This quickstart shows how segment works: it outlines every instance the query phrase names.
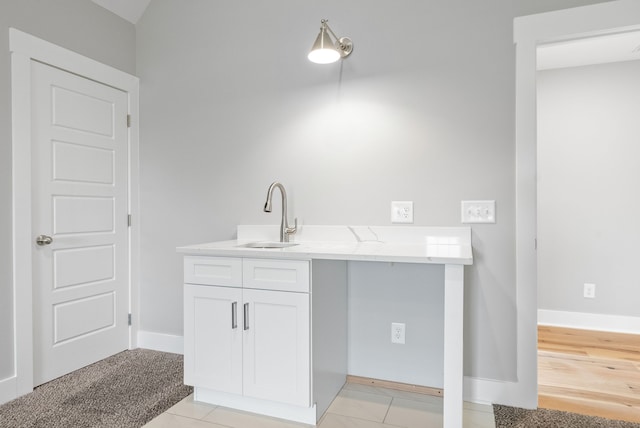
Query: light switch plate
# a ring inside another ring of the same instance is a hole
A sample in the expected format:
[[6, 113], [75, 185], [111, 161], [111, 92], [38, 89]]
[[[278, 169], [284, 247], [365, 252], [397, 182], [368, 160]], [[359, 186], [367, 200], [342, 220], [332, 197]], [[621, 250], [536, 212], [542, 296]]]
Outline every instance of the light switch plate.
[[413, 223], [413, 201], [391, 201], [391, 223]]
[[489, 200], [481, 201], [475, 200], [477, 201], [461, 201], [461, 223], [496, 223], [496, 215], [495, 200]]

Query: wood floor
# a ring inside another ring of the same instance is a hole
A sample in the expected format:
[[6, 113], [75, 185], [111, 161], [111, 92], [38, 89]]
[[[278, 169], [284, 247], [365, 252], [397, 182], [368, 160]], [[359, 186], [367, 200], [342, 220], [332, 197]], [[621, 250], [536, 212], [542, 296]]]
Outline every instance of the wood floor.
[[634, 422], [640, 422], [640, 335], [609, 333], [543, 326], [538, 326], [539, 407], [566, 411]]

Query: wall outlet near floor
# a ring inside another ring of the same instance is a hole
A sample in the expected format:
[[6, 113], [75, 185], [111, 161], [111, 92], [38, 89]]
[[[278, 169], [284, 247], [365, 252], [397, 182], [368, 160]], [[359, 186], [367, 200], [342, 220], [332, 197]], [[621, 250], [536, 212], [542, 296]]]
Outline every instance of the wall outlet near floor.
[[413, 201], [391, 201], [391, 223], [413, 223]]
[[595, 298], [595, 289], [596, 285], [592, 283], [584, 283], [584, 287], [583, 294], [585, 298]]
[[391, 341], [392, 343], [401, 344], [405, 344], [405, 324], [403, 323], [392, 323], [391, 326]]

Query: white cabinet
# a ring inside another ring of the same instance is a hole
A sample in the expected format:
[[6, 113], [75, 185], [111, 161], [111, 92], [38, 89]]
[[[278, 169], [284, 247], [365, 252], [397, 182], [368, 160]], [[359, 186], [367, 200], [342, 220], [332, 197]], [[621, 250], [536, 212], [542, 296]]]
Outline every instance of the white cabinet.
[[185, 384], [210, 390], [304, 407], [311, 406], [311, 398], [309, 262], [187, 256], [185, 260], [185, 287], [184, 296]]
[[244, 259], [242, 266], [242, 274], [243, 287], [248, 288], [308, 293], [310, 291], [309, 268], [309, 261], [291, 260], [247, 259]]
[[195, 256], [190, 256], [184, 258], [184, 283], [195, 284], [242, 287], [242, 259], [238, 258]]
[[305, 293], [297, 293], [248, 289], [243, 289], [244, 304], [247, 309], [247, 315], [244, 326], [245, 330], [243, 354], [243, 395], [308, 407], [310, 403], [310, 344], [309, 295]]
[[193, 285], [187, 284], [184, 291], [185, 310], [184, 341], [184, 364], [185, 384], [204, 387], [236, 394], [242, 394], [242, 328], [237, 321], [238, 308], [242, 305], [242, 288]]

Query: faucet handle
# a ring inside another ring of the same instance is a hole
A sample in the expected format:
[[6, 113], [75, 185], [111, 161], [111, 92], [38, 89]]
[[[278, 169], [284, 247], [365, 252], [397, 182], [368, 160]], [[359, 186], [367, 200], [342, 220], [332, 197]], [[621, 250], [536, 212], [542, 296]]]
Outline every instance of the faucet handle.
[[296, 217], [294, 220], [294, 227], [288, 227], [285, 229], [285, 233], [288, 235], [292, 235], [296, 233], [297, 232], [298, 222]]

